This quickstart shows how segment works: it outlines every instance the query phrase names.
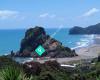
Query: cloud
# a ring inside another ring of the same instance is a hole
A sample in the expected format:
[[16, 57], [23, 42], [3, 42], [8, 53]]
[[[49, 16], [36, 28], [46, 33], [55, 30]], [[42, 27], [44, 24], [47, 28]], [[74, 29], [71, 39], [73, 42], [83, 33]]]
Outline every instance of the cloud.
[[44, 18], [48, 16], [50, 14], [46, 13], [44, 13], [38, 16], [41, 18]]
[[51, 18], [55, 18], [57, 16], [54, 14], [48, 16]]
[[44, 13], [38, 16], [41, 18], [55, 18], [57, 16], [54, 14]]
[[100, 11], [100, 10], [96, 8], [93, 8], [91, 9], [86, 12], [81, 16], [79, 17], [88, 17], [95, 14], [96, 13]]
[[19, 12], [15, 11], [7, 10], [0, 10], [0, 19], [5, 19], [12, 18], [16, 18], [18, 16]]

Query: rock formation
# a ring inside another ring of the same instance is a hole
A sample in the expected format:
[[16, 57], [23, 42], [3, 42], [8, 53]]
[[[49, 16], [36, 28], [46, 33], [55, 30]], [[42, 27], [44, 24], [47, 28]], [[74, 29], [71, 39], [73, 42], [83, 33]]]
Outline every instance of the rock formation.
[[[44, 28], [36, 26], [35, 28], [31, 28], [26, 31], [25, 35], [26, 36], [22, 39], [20, 48], [19, 52], [16, 53], [16, 56], [27, 57], [33, 56], [34, 57], [49, 57], [56, 58], [69, 57], [76, 56], [76, 54], [74, 50], [73, 51], [69, 48], [68, 47], [64, 47], [61, 42], [58, 41], [53, 38], [52, 38], [48, 35], [46, 33], [44, 29]], [[43, 55], [39, 56], [40, 55], [36, 54], [35, 49], [40, 45], [42, 45], [45, 50], [45, 54], [44, 52]]]
[[74, 27], [70, 29], [69, 34], [100, 34], [100, 23], [97, 23], [99, 24], [89, 26], [85, 28], [84, 28], [77, 26]]

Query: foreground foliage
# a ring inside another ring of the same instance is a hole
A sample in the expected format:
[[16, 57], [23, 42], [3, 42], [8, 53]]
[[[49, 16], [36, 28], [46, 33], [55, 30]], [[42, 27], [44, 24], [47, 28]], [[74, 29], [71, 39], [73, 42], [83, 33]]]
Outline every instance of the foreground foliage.
[[[6, 57], [0, 57], [0, 80], [100, 80], [100, 62], [96, 62], [96, 64], [88, 69], [86, 70], [85, 71], [86, 67], [85, 68], [81, 67], [78, 66], [77, 68], [73, 69], [69, 69], [60, 67], [59, 63], [58, 63], [55, 61], [47, 61], [46, 63], [42, 64], [41, 64], [37, 62], [33, 62], [25, 63], [24, 65], [17, 63], [11, 59]], [[32, 66], [29, 66], [30, 65]]]

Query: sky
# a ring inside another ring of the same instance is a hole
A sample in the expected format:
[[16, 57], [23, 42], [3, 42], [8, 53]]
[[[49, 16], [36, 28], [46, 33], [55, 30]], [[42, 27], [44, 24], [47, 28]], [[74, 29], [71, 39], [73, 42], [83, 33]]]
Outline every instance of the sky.
[[28, 28], [36, 26], [41, 26], [45, 28], [58, 28], [59, 26], [63, 26], [65, 28], [69, 28], [75, 26], [87, 27], [87, 26], [95, 24], [100, 23], [100, 0], [0, 0], [0, 29], [21, 29]]

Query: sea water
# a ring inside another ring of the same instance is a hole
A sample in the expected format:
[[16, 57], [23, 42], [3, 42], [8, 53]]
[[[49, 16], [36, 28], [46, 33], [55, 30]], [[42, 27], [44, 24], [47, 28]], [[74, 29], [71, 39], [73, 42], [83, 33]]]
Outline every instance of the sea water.
[[[62, 29], [58, 31], [57, 30], [59, 29], [47, 29], [45, 30], [47, 34], [49, 34], [51, 37], [53, 34], [53, 38], [54, 38], [61, 42], [64, 46], [72, 48], [83, 47], [88, 45], [92, 43], [93, 41], [94, 35], [69, 35], [68, 32], [69, 34], [69, 29], [65, 28], [66, 29]], [[10, 51], [14, 50], [12, 51], [18, 51], [20, 49], [20, 45], [21, 41], [24, 37], [25, 33], [26, 30], [24, 29], [17, 29], [15, 30], [0, 30], [0, 55], [2, 55], [10, 53]]]

